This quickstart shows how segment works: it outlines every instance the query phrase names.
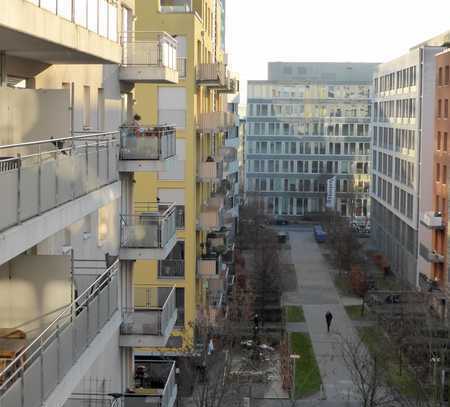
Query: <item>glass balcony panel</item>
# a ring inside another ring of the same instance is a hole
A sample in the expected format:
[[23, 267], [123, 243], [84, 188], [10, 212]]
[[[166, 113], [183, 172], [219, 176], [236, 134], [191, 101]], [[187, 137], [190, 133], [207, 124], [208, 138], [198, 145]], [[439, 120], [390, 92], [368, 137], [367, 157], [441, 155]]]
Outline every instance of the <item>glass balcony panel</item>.
[[0, 372], [0, 405], [21, 406], [23, 401], [25, 406], [31, 406], [42, 405], [51, 393], [74, 365], [79, 357], [89, 345], [90, 341], [98, 336], [105, 325], [118, 309], [118, 283], [119, 261], [117, 261], [104, 272], [79, 296], [59, 314], [57, 318], [45, 328], [41, 334], [35, 339], [12, 360], [7, 367]]
[[121, 328], [121, 335], [145, 335], [162, 336], [166, 335], [171, 322], [175, 323], [177, 310], [175, 300], [175, 287], [159, 287], [147, 285], [136, 285], [134, 289], [135, 291], [135, 307], [132, 309], [123, 309], [123, 322]]
[[134, 127], [127, 127], [125, 126], [121, 128], [121, 143], [120, 158], [123, 160], [165, 160], [176, 155], [176, 131], [174, 127], [170, 126], [161, 126], [157, 127], [147, 126], [142, 126], [138, 129]]
[[155, 249], [160, 248], [164, 248], [176, 233], [176, 213], [174, 204], [150, 203], [135, 203], [135, 214], [131, 215], [121, 215], [121, 247], [126, 248], [150, 248]]
[[3, 208], [0, 214], [0, 231], [41, 214], [58, 206], [81, 197], [88, 193], [110, 184], [118, 180], [118, 171], [111, 172], [111, 161], [117, 160], [117, 133], [113, 132], [87, 136], [77, 136], [64, 139], [50, 140], [12, 145], [0, 146], [0, 150], [8, 151], [8, 154], [20, 154], [23, 150], [31, 153], [15, 158], [6, 158], [0, 159], [0, 189], [4, 192]]
[[62, 17], [68, 20], [72, 20], [72, 0], [58, 0], [57, 7], [57, 14]]

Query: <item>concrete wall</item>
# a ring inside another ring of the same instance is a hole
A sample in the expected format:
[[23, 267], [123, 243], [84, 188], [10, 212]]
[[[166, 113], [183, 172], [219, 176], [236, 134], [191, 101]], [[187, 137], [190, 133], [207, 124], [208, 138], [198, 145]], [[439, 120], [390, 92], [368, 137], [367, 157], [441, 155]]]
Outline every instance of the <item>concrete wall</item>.
[[[124, 391], [127, 385], [122, 382], [122, 360], [121, 348], [119, 346], [119, 331], [109, 341], [100, 355], [92, 364], [92, 366], [79, 383], [69, 400], [64, 405], [64, 407], [108, 406], [110, 403], [100, 404], [101, 396], [89, 396], [89, 394], [96, 394], [98, 395], [112, 393], [120, 393]], [[107, 396], [105, 399], [109, 399]]]
[[[40, 90], [30, 89], [16, 89], [0, 87], [0, 144], [9, 144], [47, 139], [51, 137], [57, 138], [68, 137], [70, 128], [70, 94], [68, 90], [58, 89], [44, 89]], [[7, 155], [8, 151], [2, 151], [0, 155]]]
[[68, 256], [50, 256], [22, 255], [0, 266], [0, 328], [18, 328], [24, 330], [27, 334], [27, 338], [32, 338], [36, 336], [52, 321], [56, 318], [62, 307], [70, 303], [71, 299], [71, 291], [70, 260]]

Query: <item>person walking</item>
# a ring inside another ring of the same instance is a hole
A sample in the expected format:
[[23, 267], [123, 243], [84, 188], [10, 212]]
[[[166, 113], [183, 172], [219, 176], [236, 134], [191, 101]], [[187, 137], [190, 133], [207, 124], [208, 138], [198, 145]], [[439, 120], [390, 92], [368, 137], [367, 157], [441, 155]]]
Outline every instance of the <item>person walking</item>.
[[327, 327], [328, 334], [330, 331], [330, 327], [333, 317], [332, 313], [329, 311], [328, 310], [325, 316]]

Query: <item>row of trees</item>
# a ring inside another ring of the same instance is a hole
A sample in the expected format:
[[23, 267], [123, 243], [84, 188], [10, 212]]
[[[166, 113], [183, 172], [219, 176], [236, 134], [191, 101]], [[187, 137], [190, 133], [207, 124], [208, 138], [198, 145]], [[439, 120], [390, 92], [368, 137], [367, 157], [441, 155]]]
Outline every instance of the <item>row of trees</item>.
[[195, 368], [190, 370], [189, 383], [191, 395], [181, 401], [183, 406], [196, 407], [240, 407], [244, 405], [244, 398], [249, 392], [249, 387], [256, 383], [267, 382], [270, 369], [273, 364], [273, 353], [263, 343], [263, 329], [265, 321], [272, 320], [274, 309], [280, 306], [280, 277], [277, 235], [268, 226], [271, 220], [256, 207], [241, 207], [239, 231], [237, 238], [236, 260], [234, 265], [235, 281], [228, 300], [226, 312], [223, 317], [212, 322], [207, 318], [208, 313], [203, 313], [204, 317], [198, 318], [194, 326], [196, 342], [190, 346], [197, 350], [193, 359]]

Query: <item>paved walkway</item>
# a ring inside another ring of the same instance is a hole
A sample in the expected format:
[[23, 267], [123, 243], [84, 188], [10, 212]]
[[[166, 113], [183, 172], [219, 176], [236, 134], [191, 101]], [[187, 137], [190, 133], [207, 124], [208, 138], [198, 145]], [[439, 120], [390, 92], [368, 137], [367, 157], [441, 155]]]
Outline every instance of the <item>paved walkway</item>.
[[[354, 401], [358, 399], [347, 367], [342, 357], [342, 344], [343, 338], [356, 341], [358, 336], [354, 330], [352, 322], [347, 315], [333, 282], [330, 267], [324, 258], [310, 231], [290, 231], [289, 235], [292, 248], [292, 261], [295, 265], [298, 285], [297, 294], [289, 293], [283, 297], [286, 305], [302, 305], [306, 322], [311, 339], [323, 382], [327, 401], [332, 401], [334, 405], [348, 405], [347, 402]], [[327, 333], [325, 315], [328, 310], [334, 315], [330, 333]], [[321, 402], [321, 406], [329, 405]]]

